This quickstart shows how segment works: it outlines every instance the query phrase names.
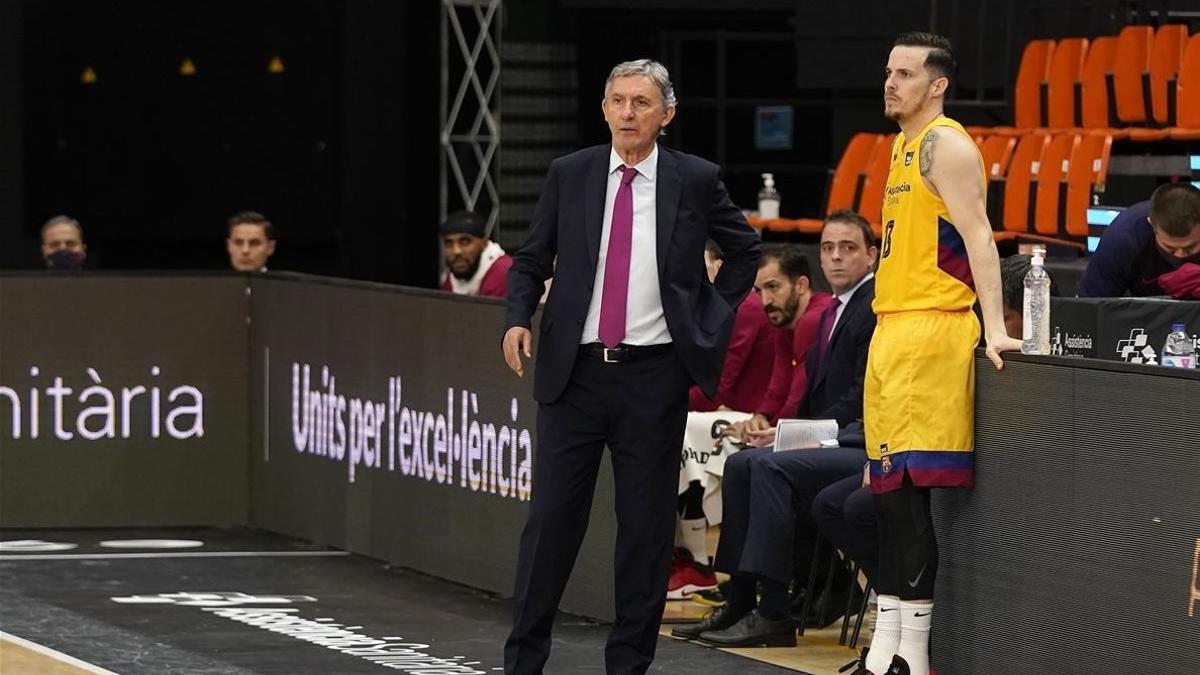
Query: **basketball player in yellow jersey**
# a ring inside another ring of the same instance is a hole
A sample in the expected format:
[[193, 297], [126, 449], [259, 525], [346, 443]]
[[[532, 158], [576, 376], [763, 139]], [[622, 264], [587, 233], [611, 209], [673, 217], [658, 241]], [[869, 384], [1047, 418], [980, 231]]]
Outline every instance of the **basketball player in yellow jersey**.
[[1018, 350], [1022, 343], [1007, 336], [1003, 319], [998, 257], [985, 209], [986, 178], [979, 149], [958, 123], [943, 116], [945, 97], [958, 67], [948, 39], [927, 33], [907, 33], [896, 40], [886, 66], [885, 115], [899, 124], [883, 206], [883, 238], [873, 308], [879, 318], [870, 348], [864, 395], [864, 418], [872, 488], [879, 516], [880, 560], [876, 588], [879, 598], [876, 627], [869, 652], [857, 672], [875, 675], [927, 675], [929, 627], [938, 554], [929, 508], [931, 487], [970, 487], [973, 481], [974, 352], [981, 329], [972, 308], [977, 298], [981, 306], [987, 356], [1002, 369], [1001, 351]]

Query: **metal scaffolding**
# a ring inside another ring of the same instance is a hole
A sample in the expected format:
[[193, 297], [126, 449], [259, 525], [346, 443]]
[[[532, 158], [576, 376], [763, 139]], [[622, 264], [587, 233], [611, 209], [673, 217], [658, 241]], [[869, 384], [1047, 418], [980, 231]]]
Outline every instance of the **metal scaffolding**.
[[500, 201], [497, 187], [499, 168], [500, 122], [500, 61], [501, 0], [442, 0], [440, 133], [439, 218], [444, 219], [448, 213], [460, 209], [470, 209], [487, 219], [489, 233], [499, 220]]

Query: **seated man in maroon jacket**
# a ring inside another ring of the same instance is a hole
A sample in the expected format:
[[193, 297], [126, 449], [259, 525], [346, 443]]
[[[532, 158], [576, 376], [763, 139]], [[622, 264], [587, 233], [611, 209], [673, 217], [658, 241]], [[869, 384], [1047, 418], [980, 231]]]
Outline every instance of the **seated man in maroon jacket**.
[[[770, 428], [780, 416], [794, 416], [806, 391], [805, 361], [810, 348], [815, 342], [821, 315], [832, 299], [830, 295], [811, 291], [809, 260], [794, 246], [776, 244], [765, 247], [755, 284], [756, 293], [747, 298], [737, 312], [734, 332], [715, 403], [693, 394], [692, 408], [709, 409], [714, 405], [728, 409], [711, 412], [690, 412], [684, 443], [680, 477], [680, 514], [675, 563], [668, 585], [668, 599], [681, 599], [717, 585], [705, 547], [707, 526], [721, 523], [720, 478], [730, 444], [719, 445], [727, 450], [714, 451], [713, 442], [726, 429], [733, 430], [736, 438], [742, 438], [748, 429]], [[749, 350], [745, 358], [736, 357], [739, 340]], [[750, 306], [759, 314], [757, 320], [751, 315]]]
[[485, 219], [470, 211], [459, 211], [447, 217], [439, 229], [442, 239], [446, 269], [441, 282], [441, 289], [459, 294], [505, 298], [507, 289], [507, 273], [512, 264], [512, 259], [499, 245], [489, 239]]

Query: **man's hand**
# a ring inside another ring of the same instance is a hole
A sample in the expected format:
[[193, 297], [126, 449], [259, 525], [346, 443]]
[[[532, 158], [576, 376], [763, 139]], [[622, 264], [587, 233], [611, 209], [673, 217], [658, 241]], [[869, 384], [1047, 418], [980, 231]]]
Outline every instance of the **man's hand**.
[[[751, 418], [728, 426], [722, 432], [722, 438], [727, 436], [739, 440], [748, 440], [751, 433], [764, 431], [770, 428], [769, 420], [764, 416], [756, 412]], [[717, 438], [716, 444], [721, 441]]]
[[765, 447], [774, 444], [776, 437], [776, 427], [770, 427], [766, 429], [758, 431], [747, 431], [744, 438], [754, 447]]
[[519, 377], [523, 377], [523, 365], [521, 357], [522, 352], [526, 358], [531, 356], [532, 335], [529, 329], [517, 326], [513, 326], [505, 333], [502, 343], [504, 358], [506, 363]]
[[864, 465], [862, 476], [861, 487], [870, 487], [870, 464], [869, 462]]
[[985, 354], [990, 359], [998, 370], [1002, 370], [1004, 366], [1003, 360], [1000, 355], [1001, 352], [1010, 351], [1020, 351], [1022, 345], [1022, 341], [1005, 335], [987, 339]]

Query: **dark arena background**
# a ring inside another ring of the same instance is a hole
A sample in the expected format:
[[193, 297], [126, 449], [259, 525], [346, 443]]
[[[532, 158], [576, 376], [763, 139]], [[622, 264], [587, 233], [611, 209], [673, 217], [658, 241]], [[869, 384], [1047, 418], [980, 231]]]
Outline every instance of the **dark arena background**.
[[[444, 218], [471, 209], [508, 253], [522, 246], [553, 158], [611, 139], [600, 108], [607, 73], [619, 61], [653, 57], [669, 68], [680, 104], [661, 144], [717, 162], [731, 198], [768, 243], [794, 243], [813, 261], [813, 287], [829, 289], [819, 267], [819, 220], [834, 207], [858, 209], [878, 231], [893, 123], [882, 116], [883, 68], [896, 35], [917, 29], [949, 36], [961, 66], [947, 110], [978, 141], [988, 177], [987, 211], [1002, 258], [1045, 244], [1060, 293], [1051, 303], [1051, 356], [1008, 354], [1003, 372], [976, 352], [976, 488], [934, 493], [933, 516], [941, 552], [931, 638], [931, 671], [941, 675], [1200, 674], [1200, 465], [1195, 456], [1200, 370], [1162, 367], [1162, 345], [1177, 323], [1196, 344], [1200, 303], [1159, 297], [1074, 297], [1111, 219], [1167, 182], [1200, 184], [1200, 4], [1192, 0], [869, 0], [829, 3], [794, 0], [168, 0], [0, 0], [0, 673], [501, 673], [521, 534], [529, 508], [539, 441], [532, 372], [516, 378], [502, 358], [504, 300], [442, 292]], [[717, 649], [669, 637], [671, 626], [711, 610], [696, 599], [668, 601], [652, 674], [835, 673], [871, 642], [871, 593], [824, 625], [802, 631], [797, 647]], [[603, 647], [614, 616], [615, 483], [607, 453], [597, 481], [588, 528], [556, 621], [549, 673], [604, 673]], [[246, 210], [269, 217], [277, 247], [268, 264], [253, 272], [230, 270], [228, 218]], [[87, 253], [80, 270], [48, 269], [42, 225], [62, 213], [75, 220]], [[782, 199], [778, 219], [758, 211], [764, 173], [772, 173]], [[855, 566], [850, 597], [870, 588]], [[850, 555], [824, 549], [836, 566]]]

